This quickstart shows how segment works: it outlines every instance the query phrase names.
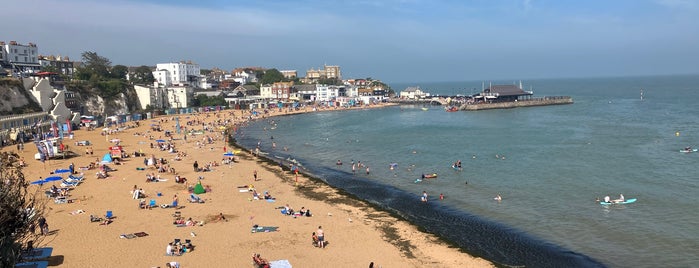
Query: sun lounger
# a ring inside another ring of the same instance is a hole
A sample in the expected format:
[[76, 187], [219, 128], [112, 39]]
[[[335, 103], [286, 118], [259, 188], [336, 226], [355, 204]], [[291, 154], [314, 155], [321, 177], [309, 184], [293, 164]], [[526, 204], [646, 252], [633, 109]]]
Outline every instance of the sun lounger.
[[44, 247], [42, 248], [35, 248], [28, 252], [22, 254], [22, 259], [25, 260], [39, 260], [48, 258], [51, 256], [53, 249], [52, 247]]
[[48, 266], [48, 261], [38, 261], [34, 262], [25, 262], [16, 264], [14, 267], [19, 268], [47, 268]]

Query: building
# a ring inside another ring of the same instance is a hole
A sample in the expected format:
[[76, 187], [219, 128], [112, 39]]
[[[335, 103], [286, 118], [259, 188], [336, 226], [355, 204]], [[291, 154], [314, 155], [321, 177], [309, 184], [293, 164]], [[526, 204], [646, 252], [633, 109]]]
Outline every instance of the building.
[[32, 130], [41, 129], [43, 131], [47, 131], [51, 125], [51, 121], [53, 118], [46, 112], [36, 112], [34, 113], [30, 113], [5, 116], [0, 116], [0, 139], [19, 142], [22, 142], [32, 136]]
[[324, 85], [316, 85], [316, 101], [333, 101], [340, 97], [346, 97], [346, 86]]
[[274, 98], [273, 94], [272, 93], [272, 85], [266, 84], [265, 85], [261, 85], [260, 90], [260, 97], [264, 99], [270, 99]]
[[153, 73], [155, 80], [160, 84], [167, 86], [173, 85], [180, 86], [186, 86], [199, 87], [201, 73], [199, 65], [191, 62], [192, 61], [180, 61], [182, 62], [162, 63], [156, 64], [156, 69]]
[[47, 112], [52, 119], [58, 122], [64, 122], [69, 119], [72, 122], [79, 122], [79, 113], [71, 111], [66, 104], [66, 99], [75, 99], [72, 93], [65, 90], [59, 90], [51, 86], [49, 78], [43, 77], [35, 77], [33, 78], [24, 78], [23, 82], [30, 88], [29, 92], [41, 107], [43, 111]]
[[531, 98], [534, 92], [530, 91], [524, 91], [520, 82], [519, 86], [515, 85], [492, 85], [485, 89], [484, 89], [482, 93], [477, 94], [473, 98], [481, 99], [492, 102], [512, 102], [523, 99]]
[[0, 41], [0, 45], [2, 52], [0, 54], [3, 65], [7, 66], [18, 72], [28, 72], [26, 73], [36, 72], [40, 69], [38, 49], [37, 45], [29, 42], [27, 46], [14, 41], [7, 43]]
[[271, 89], [272, 90], [271, 94], [273, 99], [281, 100], [285, 100], [290, 98], [291, 94], [291, 89], [293, 85], [293, 82], [274, 82]]
[[68, 76], [72, 76], [75, 71], [74, 65], [72, 61], [70, 61], [69, 57], [53, 56], [54, 55], [47, 56], [43, 56], [39, 55], [39, 63], [41, 68], [48, 67], [52, 67], [56, 69], [58, 73]]
[[166, 100], [165, 92], [166, 92], [164, 88], [149, 86], [134, 85], [134, 88], [140, 103], [140, 108], [145, 110], [148, 106], [152, 109], [161, 109], [168, 108]]
[[165, 93], [167, 100], [167, 104], [169, 108], [178, 108], [176, 109], [188, 107], [193, 97], [193, 88], [186, 86], [171, 86], [165, 88]]
[[280, 72], [284, 77], [284, 78], [288, 79], [292, 79], [297, 77], [297, 71], [295, 70], [280, 70]]
[[331, 66], [325, 65], [322, 69], [315, 70], [312, 68], [308, 70], [304, 79], [305, 83], [316, 83], [323, 79], [336, 79], [341, 80], [341, 72], [339, 66]]
[[402, 91], [401, 91], [399, 95], [401, 99], [413, 99], [411, 100], [418, 99], [422, 99], [428, 97], [429, 95], [420, 89], [419, 85], [418, 87], [409, 87]]
[[316, 84], [312, 84], [310, 85], [294, 85], [292, 91], [294, 92], [292, 95], [299, 100], [308, 101], [315, 101], [316, 99], [317, 90], [316, 89], [317, 85]]

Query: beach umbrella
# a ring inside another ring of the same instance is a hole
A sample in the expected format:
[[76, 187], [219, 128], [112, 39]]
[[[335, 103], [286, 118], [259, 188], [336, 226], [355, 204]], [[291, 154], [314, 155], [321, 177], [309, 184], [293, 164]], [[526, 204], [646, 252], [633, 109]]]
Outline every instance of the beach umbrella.
[[50, 176], [52, 177], [48, 177], [44, 179], [45, 182], [58, 181], [64, 179], [60, 176]]
[[42, 179], [40, 180], [34, 181], [29, 184], [37, 184], [41, 185], [45, 183], [46, 183], [46, 181]]
[[222, 155], [226, 156], [234, 156], [234, 153], [230, 152], [227, 152]]
[[162, 139], [158, 139], [157, 141], [156, 139], [156, 142], [161, 143], [167, 142], [166, 141]]
[[57, 174], [64, 173], [69, 173], [71, 172], [70, 169], [58, 169], [53, 172]]

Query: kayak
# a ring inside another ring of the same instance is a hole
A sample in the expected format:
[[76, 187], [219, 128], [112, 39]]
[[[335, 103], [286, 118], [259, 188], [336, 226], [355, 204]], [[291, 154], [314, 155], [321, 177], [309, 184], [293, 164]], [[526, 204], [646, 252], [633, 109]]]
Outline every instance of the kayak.
[[607, 202], [601, 201], [600, 204], [602, 205], [606, 205], [623, 204], [628, 204], [636, 202], [638, 200], [635, 198], [630, 198], [632, 199], [628, 199], [622, 202]]
[[683, 150], [678, 150], [682, 153], [688, 153], [695, 152], [699, 151], [699, 149], [681, 149]]
[[437, 178], [438, 175], [435, 173], [431, 173], [433, 174], [423, 174], [423, 176], [422, 177], [426, 179]]

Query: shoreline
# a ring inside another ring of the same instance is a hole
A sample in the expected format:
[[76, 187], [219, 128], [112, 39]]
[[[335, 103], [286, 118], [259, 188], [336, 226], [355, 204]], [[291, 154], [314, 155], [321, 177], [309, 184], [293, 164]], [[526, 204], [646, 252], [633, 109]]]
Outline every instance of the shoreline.
[[[227, 145], [216, 136], [214, 143], [199, 149], [194, 148], [194, 139], [202, 136], [191, 136], [190, 141], [172, 140], [177, 147], [189, 155], [181, 161], [172, 161], [172, 166], [183, 176], [193, 181], [199, 176], [205, 176], [201, 183], [211, 186], [212, 192], [200, 195], [207, 200], [205, 204], [186, 203], [187, 192], [185, 186], [174, 183], [170, 174], [161, 174], [170, 181], [144, 184], [143, 175], [154, 170], [139, 171], [135, 168], [142, 166], [142, 157], [126, 158], [109, 179], [95, 179], [93, 171], [85, 171], [86, 182], [71, 191], [72, 204], [47, 204], [46, 218], [53, 232], [39, 246], [54, 247], [54, 256], [50, 261], [50, 266], [81, 267], [100, 265], [110, 267], [142, 267], [163, 266], [166, 261], [178, 261], [185, 267], [209, 267], [221, 265], [221, 260], [235, 267], [250, 265], [250, 252], [257, 252], [269, 260], [288, 259], [293, 266], [302, 267], [326, 265], [330, 262], [339, 267], [365, 266], [371, 261], [383, 267], [493, 267], [493, 263], [469, 255], [411, 224], [383, 210], [378, 210], [369, 203], [351, 197], [324, 183], [311, 179], [304, 175], [299, 176], [300, 187], [295, 186], [287, 171], [281, 172], [269, 162], [263, 162], [246, 152], [239, 155], [240, 161], [232, 165], [215, 167], [213, 172], [195, 173], [191, 170], [191, 164], [195, 159], [201, 162], [221, 160], [219, 150]], [[94, 155], [86, 156], [81, 152], [79, 156], [68, 159], [50, 160], [43, 169], [40, 162], [33, 160], [34, 150], [29, 146], [19, 155], [28, 160], [30, 166], [22, 171], [28, 180], [48, 176], [48, 171], [64, 167], [73, 162], [78, 168], [107, 153], [108, 139], [119, 138], [128, 153], [141, 150], [148, 155], [167, 158], [172, 156], [148, 148], [147, 144], [163, 133], [152, 132], [154, 138], [150, 140], [144, 136], [148, 131], [148, 120], [142, 120], [140, 126], [105, 137], [95, 131], [75, 130], [75, 139], [66, 141], [74, 151], [84, 149], [72, 143], [81, 140], [90, 140], [94, 145]], [[173, 209], [140, 210], [136, 208], [138, 202], [130, 197], [129, 191], [137, 183], [148, 195], [147, 199], [155, 199], [158, 204], [167, 203], [174, 194], [179, 194], [182, 207], [178, 210], [184, 216], [207, 221], [204, 226], [176, 228], [171, 225]], [[169, 129], [174, 126], [173, 117], [197, 118], [210, 122], [234, 115], [236, 125], [245, 124], [248, 120], [239, 120], [237, 110], [226, 110], [216, 113], [168, 115], [152, 119]], [[172, 238], [191, 239], [197, 248], [181, 257], [170, 257], [163, 254], [167, 241]], [[237, 185], [246, 185], [251, 183], [261, 192], [269, 190], [278, 201], [274, 203], [250, 200], [249, 195], [230, 191]], [[307, 219], [297, 219], [280, 215], [276, 207], [286, 202], [297, 208], [305, 205], [314, 212], [314, 216]], [[327, 231], [329, 246], [325, 249], [314, 248], [305, 242], [319, 224]], [[102, 215], [107, 210], [112, 210], [117, 217], [114, 222], [105, 226], [89, 222], [89, 214]], [[252, 224], [279, 226], [279, 231], [267, 234], [249, 234]], [[120, 234], [145, 231], [148, 236], [131, 239], [119, 239]], [[293, 113], [270, 112], [265, 118], [309, 112], [301, 110]], [[219, 212], [226, 216], [227, 222], [212, 222]], [[258, 170], [261, 181], [251, 181], [252, 170]], [[380, 108], [384, 105], [357, 108], [359, 109]], [[4, 147], [3, 151], [14, 151], [14, 148]], [[205, 135], [219, 136], [214, 131]], [[73, 215], [77, 210], [85, 213]]]

